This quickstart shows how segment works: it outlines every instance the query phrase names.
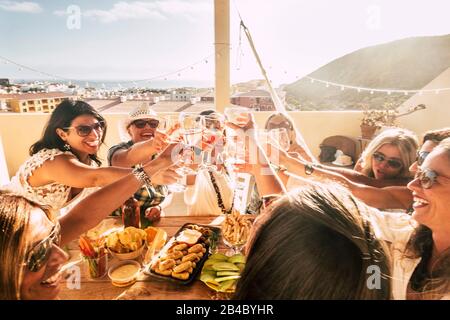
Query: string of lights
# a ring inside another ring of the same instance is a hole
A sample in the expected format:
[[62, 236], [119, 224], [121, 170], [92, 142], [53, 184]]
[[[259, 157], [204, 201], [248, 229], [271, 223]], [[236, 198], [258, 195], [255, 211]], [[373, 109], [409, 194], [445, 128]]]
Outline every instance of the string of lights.
[[370, 94], [379, 93], [385, 93], [390, 96], [393, 93], [398, 93], [406, 95], [413, 94], [422, 94], [431, 93], [438, 94], [444, 91], [450, 90], [450, 87], [446, 88], [426, 89], [416, 89], [412, 90], [398, 89], [392, 89], [386, 88], [388, 89], [362, 87], [344, 84], [333, 82], [315, 78], [308, 76], [304, 77], [312, 83], [319, 83], [323, 84], [327, 87], [338, 87], [343, 91], [347, 89], [355, 90], [359, 92], [370, 92]]

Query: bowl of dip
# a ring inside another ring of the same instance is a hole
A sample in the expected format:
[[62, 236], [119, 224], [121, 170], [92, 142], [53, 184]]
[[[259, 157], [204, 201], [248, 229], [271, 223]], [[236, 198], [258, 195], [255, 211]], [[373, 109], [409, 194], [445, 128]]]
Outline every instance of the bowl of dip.
[[136, 281], [140, 271], [141, 271], [141, 265], [137, 261], [131, 260], [123, 260], [114, 265], [110, 267], [108, 271], [108, 275], [111, 280], [113, 285], [119, 287], [125, 287], [134, 284]]

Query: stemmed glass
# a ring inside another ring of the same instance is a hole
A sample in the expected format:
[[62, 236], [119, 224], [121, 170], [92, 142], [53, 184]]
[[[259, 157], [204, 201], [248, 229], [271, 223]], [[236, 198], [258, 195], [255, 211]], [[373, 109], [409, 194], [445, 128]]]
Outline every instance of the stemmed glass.
[[168, 136], [168, 141], [169, 143], [174, 142], [178, 142], [179, 134], [179, 129], [180, 127], [178, 119], [178, 115], [166, 115], [157, 119], [160, 121], [157, 129]]
[[[200, 166], [201, 169], [208, 169], [216, 171], [218, 167], [214, 165], [212, 159], [212, 152], [214, 149], [216, 159], [221, 158], [219, 155], [221, 151], [218, 147], [222, 147], [223, 147], [224, 129], [225, 117], [218, 113], [208, 115], [204, 116], [204, 128], [202, 138], [202, 162]], [[222, 146], [220, 144], [222, 141]]]
[[280, 149], [287, 152], [289, 150], [290, 146], [290, 141], [288, 133], [286, 129], [287, 128], [275, 128], [277, 129], [272, 129], [268, 132], [269, 142], [273, 143], [276, 146]]
[[[205, 121], [204, 117], [196, 113], [182, 112], [179, 117], [180, 127], [180, 132], [183, 138], [184, 144], [184, 149], [183, 153], [187, 153], [190, 157], [185, 157], [185, 165], [191, 165], [194, 163], [193, 159], [195, 155], [195, 149], [199, 147], [200, 141], [201, 143], [204, 127]], [[195, 171], [190, 168], [186, 166], [184, 166], [184, 174], [195, 174]]]
[[245, 125], [249, 122], [250, 118], [251, 109], [243, 107], [227, 107], [224, 112], [229, 122], [233, 123], [238, 126], [241, 127], [245, 127]]
[[[193, 160], [195, 153], [194, 147], [201, 141], [203, 128], [204, 128], [204, 118], [196, 113], [181, 112], [178, 118], [178, 121], [180, 128], [179, 132], [183, 139], [183, 149], [179, 157], [179, 163], [181, 166], [175, 171], [182, 176], [196, 173], [189, 166], [193, 164]], [[167, 186], [171, 192], [183, 192], [187, 187], [179, 182]], [[170, 121], [167, 117], [164, 127], [169, 128], [176, 128], [173, 126], [169, 126]], [[171, 129], [166, 129], [169, 134]], [[174, 119], [172, 123], [174, 123]]]
[[[168, 137], [168, 142], [171, 143], [179, 142], [179, 127], [180, 127], [178, 119], [178, 115], [166, 115], [157, 119], [159, 120], [158, 131], [165, 133]], [[183, 192], [187, 187], [179, 181], [176, 182], [167, 186], [170, 192]], [[188, 155], [183, 153], [179, 157], [179, 164], [183, 165], [183, 157], [186, 157]], [[181, 167], [176, 170], [180, 175], [184, 175], [183, 167]]]

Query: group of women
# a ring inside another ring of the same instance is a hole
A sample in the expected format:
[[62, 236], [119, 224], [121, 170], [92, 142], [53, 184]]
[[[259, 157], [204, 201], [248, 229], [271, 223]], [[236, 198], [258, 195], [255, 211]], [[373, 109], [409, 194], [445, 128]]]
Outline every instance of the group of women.
[[[410, 131], [394, 128], [380, 133], [367, 147], [353, 170], [324, 166], [315, 160], [287, 115], [274, 113], [267, 121], [265, 129], [286, 128], [290, 139], [289, 151], [281, 150], [273, 145], [261, 144], [255, 133], [256, 125], [250, 113], [244, 128], [229, 122], [227, 126], [246, 134], [246, 153], [256, 149], [256, 160], [232, 166], [236, 171], [250, 174], [257, 184], [253, 193], [258, 213], [247, 248], [247, 264], [237, 287], [235, 299], [441, 299], [450, 297], [450, 221], [448, 211], [450, 199], [450, 128], [428, 132], [419, 151], [417, 138]], [[0, 196], [0, 299], [51, 299], [57, 297], [61, 276], [60, 270], [68, 258], [61, 247], [91, 228], [133, 196], [138, 199], [145, 209], [141, 214], [157, 217], [168, 194], [166, 186], [179, 181], [177, 157], [178, 144], [169, 133], [158, 131], [157, 115], [147, 107], [136, 108], [120, 125], [127, 141], [112, 147], [108, 154], [109, 167], [102, 167], [97, 153], [105, 138], [107, 126], [105, 119], [88, 104], [81, 101], [64, 101], [52, 113], [41, 139], [31, 146], [29, 159], [21, 166], [10, 185], [3, 187]], [[196, 189], [203, 188], [204, 199], [211, 198], [205, 213], [227, 213], [232, 207], [233, 185], [229, 185], [230, 168], [220, 162], [217, 170], [205, 171], [193, 182]], [[278, 152], [278, 163], [271, 163], [273, 152]], [[377, 273], [373, 285], [368, 285], [369, 278]], [[68, 208], [67, 213], [60, 215], [61, 208]]]

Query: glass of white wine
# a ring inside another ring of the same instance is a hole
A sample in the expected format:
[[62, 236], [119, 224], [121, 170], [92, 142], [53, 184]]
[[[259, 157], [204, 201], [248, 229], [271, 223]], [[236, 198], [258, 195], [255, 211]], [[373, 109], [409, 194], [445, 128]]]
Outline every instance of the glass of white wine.
[[204, 116], [204, 128], [202, 138], [202, 162], [200, 166], [200, 169], [217, 170], [217, 166], [213, 162], [213, 155], [216, 159], [220, 157], [219, 153], [222, 151], [219, 148], [221, 143], [223, 144], [224, 135], [225, 127], [225, 117], [218, 113], [214, 113], [209, 115]]
[[269, 142], [273, 143], [274, 145], [282, 150], [287, 152], [289, 150], [290, 146], [290, 141], [288, 133], [286, 129], [287, 128], [274, 128], [276, 129], [272, 129], [268, 132]]

